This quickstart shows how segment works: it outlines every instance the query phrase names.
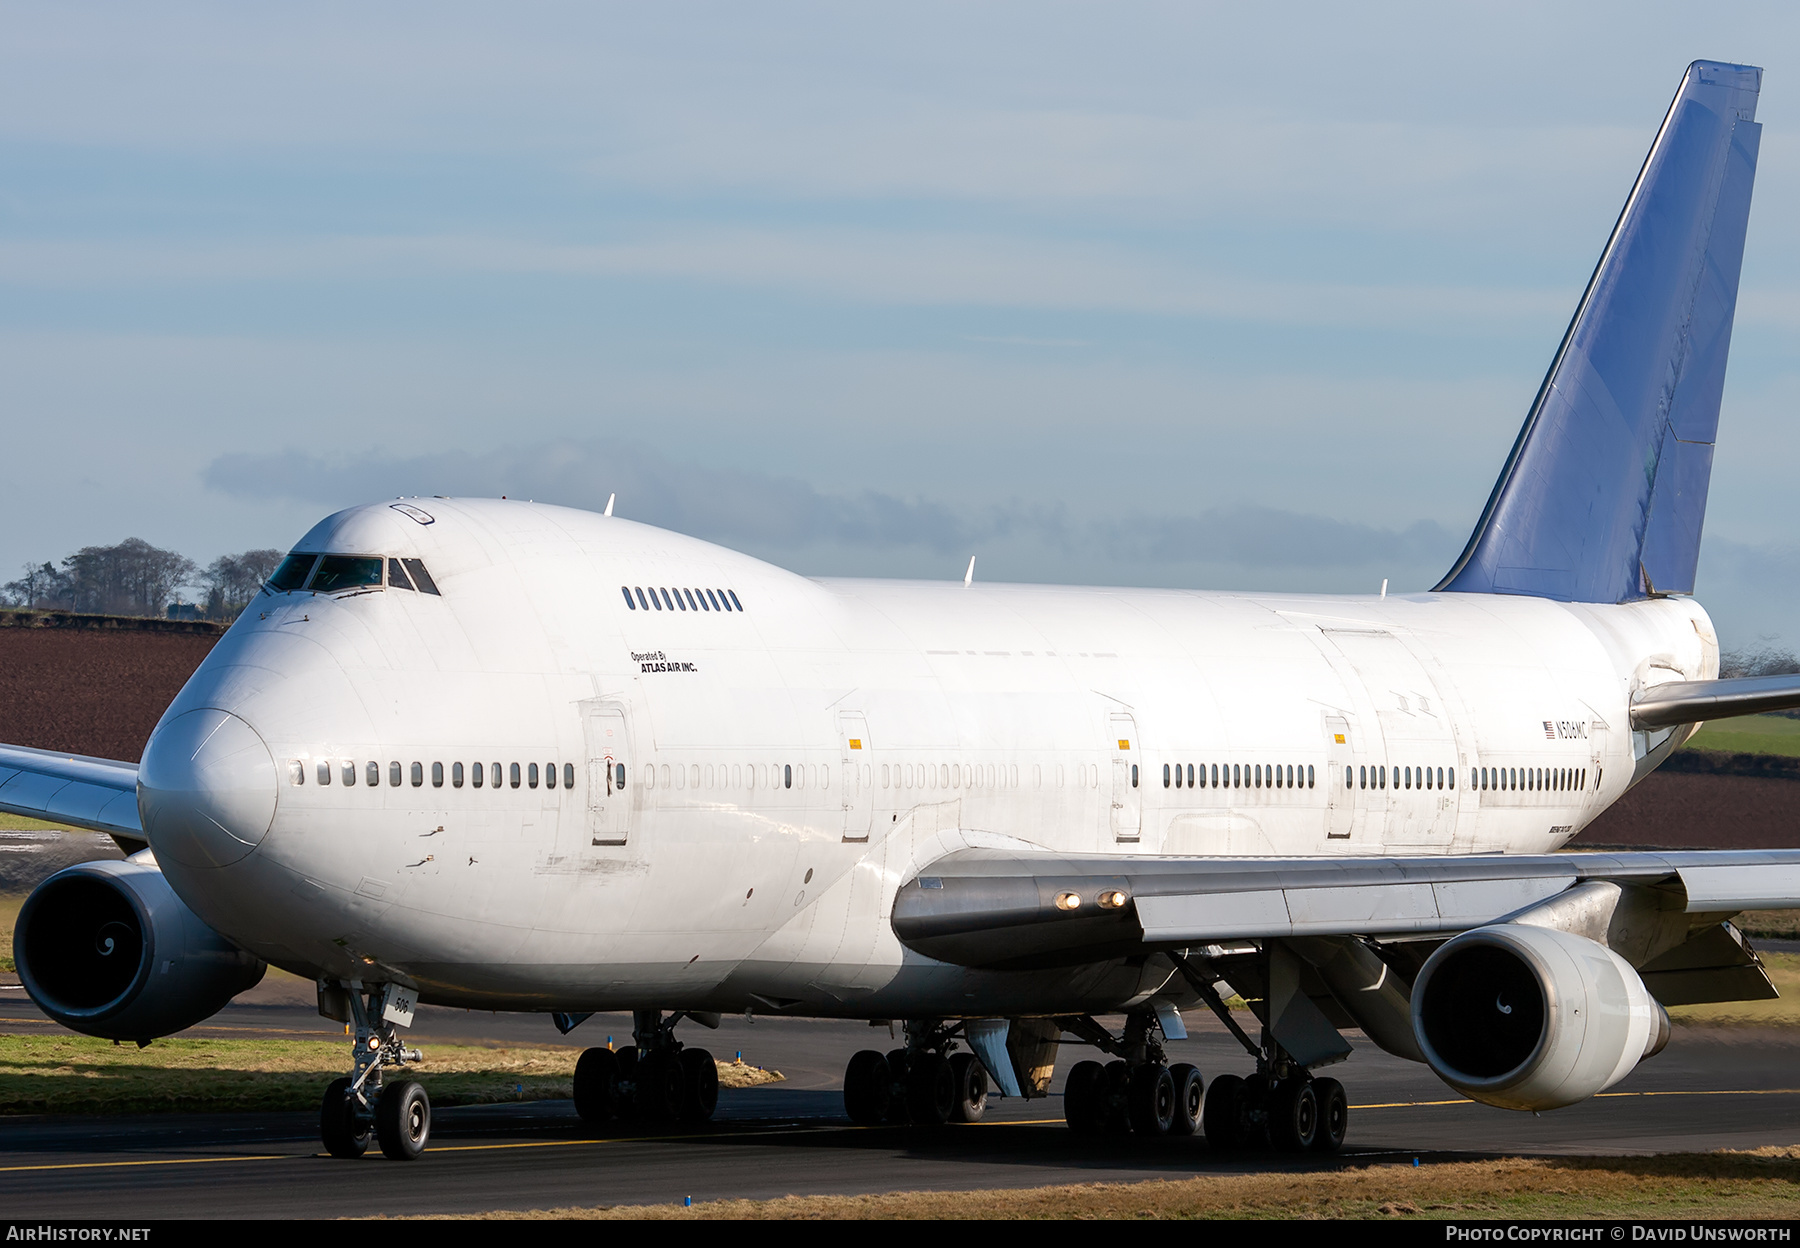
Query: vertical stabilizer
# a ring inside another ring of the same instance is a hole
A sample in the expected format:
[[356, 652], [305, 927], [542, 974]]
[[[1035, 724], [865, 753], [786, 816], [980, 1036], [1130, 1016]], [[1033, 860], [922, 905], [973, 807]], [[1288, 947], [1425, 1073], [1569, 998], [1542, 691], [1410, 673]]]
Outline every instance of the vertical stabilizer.
[[1661, 594], [1692, 593], [1760, 136], [1754, 117], [1762, 70], [1701, 60], [1689, 66], [1469, 544], [1438, 590], [1532, 595], [1570, 601], [1617, 602]]

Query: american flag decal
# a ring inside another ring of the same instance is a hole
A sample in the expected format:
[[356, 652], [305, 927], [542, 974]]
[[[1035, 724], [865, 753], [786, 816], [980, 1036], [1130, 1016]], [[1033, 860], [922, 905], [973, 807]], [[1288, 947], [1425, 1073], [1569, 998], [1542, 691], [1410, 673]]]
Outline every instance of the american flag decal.
[[1543, 721], [1543, 725], [1547, 739], [1555, 740], [1556, 736], [1553, 721]]

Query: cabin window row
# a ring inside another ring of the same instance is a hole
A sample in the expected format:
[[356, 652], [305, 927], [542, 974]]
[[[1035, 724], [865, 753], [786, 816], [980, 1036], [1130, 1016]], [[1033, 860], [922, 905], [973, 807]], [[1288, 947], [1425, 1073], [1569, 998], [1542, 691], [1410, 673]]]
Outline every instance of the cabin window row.
[[647, 764], [643, 771], [643, 784], [646, 789], [770, 789], [830, 789], [830, 766], [815, 764], [739, 764], [735, 765], [689, 764]]
[[294, 551], [283, 560], [265, 586], [270, 592], [285, 593], [303, 589], [313, 593], [340, 593], [388, 588], [442, 596], [421, 559], [362, 555], [344, 555]]
[[[573, 763], [524, 763], [473, 763], [411, 762], [390, 761], [384, 770], [388, 787], [424, 787], [428, 771], [431, 786], [442, 788], [447, 780], [452, 788], [462, 788], [466, 783], [475, 788], [535, 788], [574, 789], [576, 772]], [[317, 786], [332, 786], [334, 778], [345, 787], [355, 787], [360, 782], [367, 787], [380, 787], [383, 779], [383, 765], [374, 759], [361, 764], [353, 760], [319, 759], [312, 768]], [[290, 783], [297, 786], [307, 783], [307, 766], [304, 760], [289, 760]], [[621, 764], [616, 782], [623, 788], [624, 770]]]
[[[885, 789], [960, 789], [1015, 790], [1021, 787], [1021, 770], [1018, 764], [901, 763], [880, 765], [880, 786]], [[1097, 778], [1099, 769], [1076, 763], [1073, 767], [1075, 787], [1087, 787], [1090, 777]], [[1053, 786], [1061, 788], [1069, 783], [1070, 768], [1065, 764], [1050, 769]], [[1041, 765], [1032, 765], [1025, 774], [1032, 787], [1042, 788], [1046, 769]]]
[[1164, 764], [1163, 769], [1164, 788], [1314, 788], [1316, 779], [1314, 766], [1299, 764]]
[[1355, 788], [1382, 790], [1389, 789], [1456, 789], [1455, 768], [1373, 765], [1346, 767], [1346, 789]]
[[744, 608], [733, 590], [724, 589], [648, 587], [621, 586], [621, 592], [630, 610], [743, 612]]
[[1476, 768], [1471, 770], [1471, 785], [1482, 790], [1520, 791], [1585, 791], [1587, 786], [1587, 768]]
[[[1032, 765], [1023, 775], [1018, 764], [939, 763], [861, 765], [847, 765], [845, 783], [850, 789], [869, 788], [878, 782], [882, 789], [929, 789], [1018, 790], [1025, 776], [1032, 788], [1043, 788], [1047, 778], [1052, 787], [1098, 787], [1101, 769], [1094, 765]], [[830, 789], [832, 768], [822, 764], [647, 764], [642, 773], [646, 789]]]

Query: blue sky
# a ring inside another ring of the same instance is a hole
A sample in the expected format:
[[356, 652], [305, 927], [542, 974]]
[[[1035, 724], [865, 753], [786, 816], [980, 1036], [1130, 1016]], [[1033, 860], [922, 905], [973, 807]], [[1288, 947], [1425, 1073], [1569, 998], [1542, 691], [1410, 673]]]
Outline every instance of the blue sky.
[[972, 552], [983, 578], [1345, 591], [1429, 586], [1460, 550], [1684, 66], [1698, 56], [1765, 65], [1765, 132], [1699, 586], [1728, 643], [1800, 639], [1800, 530], [1787, 497], [1800, 440], [1800, 18], [1790, 6], [1594, 5], [948, 5], [158, 5], [0, 4], [0, 415], [10, 472], [0, 511], [0, 571], [133, 534], [195, 556], [288, 543], [334, 507], [399, 493], [499, 493], [600, 506], [733, 545], [807, 573], [958, 576]]

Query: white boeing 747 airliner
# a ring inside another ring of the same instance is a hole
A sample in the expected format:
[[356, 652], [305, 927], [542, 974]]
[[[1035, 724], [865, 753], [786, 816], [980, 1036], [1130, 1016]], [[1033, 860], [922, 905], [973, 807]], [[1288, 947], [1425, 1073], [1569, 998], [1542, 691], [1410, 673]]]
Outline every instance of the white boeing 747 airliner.
[[[1206, 1136], [1215, 1147], [1337, 1148], [1347, 1127], [1343, 1087], [1315, 1072], [1348, 1054], [1351, 1027], [1486, 1104], [1542, 1111], [1608, 1088], [1669, 1039], [1666, 1005], [1774, 996], [1760, 960], [1729, 920], [1743, 910], [1800, 905], [1800, 852], [1555, 854], [1708, 718], [1800, 705], [1800, 678], [1719, 680], [1716, 631], [1692, 591], [1756, 158], [1759, 69], [1699, 61], [1688, 69], [1465, 553], [1431, 593], [1349, 597], [804, 578], [717, 546], [607, 515], [507, 500], [415, 499], [350, 508], [315, 525], [167, 709], [137, 765], [0, 746], [0, 808], [111, 832], [131, 858], [73, 867], [45, 881], [20, 911], [14, 952], [30, 995], [55, 1020], [92, 1035], [147, 1041], [204, 1020], [273, 964], [317, 981], [321, 1011], [355, 1028], [349, 1072], [326, 1091], [320, 1127], [332, 1154], [416, 1157], [431, 1116], [401, 1037], [417, 1001], [550, 1014], [565, 1032], [593, 1011], [635, 1011], [635, 1047], [585, 1051], [574, 1087], [585, 1118], [704, 1120], [717, 1099], [713, 1061], [674, 1032], [734, 1012], [904, 1021], [906, 1046], [850, 1058], [843, 1093], [852, 1119], [935, 1123], [980, 1115], [990, 1081], [1009, 1095], [1045, 1096], [1064, 1034], [1111, 1058], [1074, 1064], [1064, 1083], [1067, 1121], [1080, 1131]], [[1184, 1008], [1211, 1008], [1245, 1044], [1247, 1077], [1166, 1064]], [[1223, 1006], [1222, 986], [1251, 1003], [1248, 1031]]]

